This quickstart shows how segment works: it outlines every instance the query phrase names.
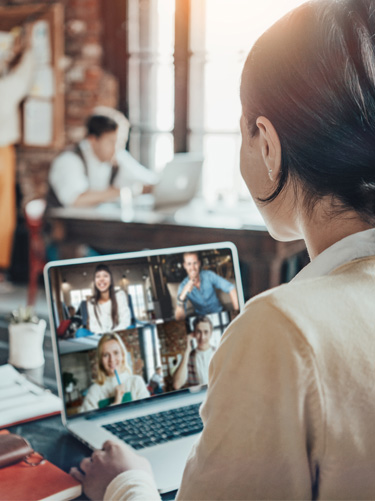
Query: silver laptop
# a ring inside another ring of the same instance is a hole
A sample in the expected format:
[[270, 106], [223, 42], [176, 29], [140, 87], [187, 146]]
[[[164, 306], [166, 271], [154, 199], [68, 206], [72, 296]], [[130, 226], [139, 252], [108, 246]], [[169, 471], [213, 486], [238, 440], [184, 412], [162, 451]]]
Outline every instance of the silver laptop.
[[[73, 435], [93, 449], [101, 448], [105, 440], [123, 440], [151, 461], [159, 492], [168, 492], [179, 487], [187, 457], [202, 428], [198, 408], [205, 398], [207, 374], [202, 366], [192, 380], [189, 368], [182, 380], [176, 376], [189, 340], [192, 350], [199, 349], [199, 337], [194, 334], [198, 326], [210, 328], [210, 349], [214, 352], [226, 327], [236, 315], [229, 292], [236, 288], [240, 309], [244, 303], [237, 250], [231, 242], [153, 250], [104, 256], [51, 262], [46, 265], [44, 275], [49, 311], [59, 394], [63, 401], [62, 421]], [[201, 276], [209, 276], [214, 286], [208, 303], [194, 298], [184, 303], [185, 319], [175, 320], [178, 290], [186, 275], [184, 267], [184, 253], [199, 262]], [[112, 301], [94, 305], [94, 287], [106, 291], [110, 282], [118, 309], [114, 318]], [[108, 353], [115, 344], [120, 364], [108, 365]], [[116, 338], [108, 341], [106, 324], [109, 317]], [[121, 403], [115, 404], [116, 387], [121, 385]], [[107, 285], [101, 284], [98, 270], [107, 275]]]
[[135, 207], [139, 208], [156, 209], [174, 209], [191, 201], [197, 193], [200, 185], [203, 162], [203, 158], [200, 154], [188, 152], [175, 154], [172, 160], [166, 164], [160, 175], [159, 182], [155, 185], [151, 194], [143, 194], [135, 198], [134, 203]]

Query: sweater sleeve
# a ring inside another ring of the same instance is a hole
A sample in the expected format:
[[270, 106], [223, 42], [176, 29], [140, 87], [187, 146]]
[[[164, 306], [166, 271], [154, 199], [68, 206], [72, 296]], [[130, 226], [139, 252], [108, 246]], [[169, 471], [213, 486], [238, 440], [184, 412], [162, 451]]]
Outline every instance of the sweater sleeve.
[[[32, 50], [28, 49], [23, 55], [18, 65], [8, 74], [0, 79], [0, 108], [4, 114], [7, 112], [7, 107], [11, 107], [14, 106], [14, 102], [19, 103], [25, 96], [31, 87], [32, 83], [34, 67], [34, 60]], [[12, 99], [9, 96], [11, 93]]]
[[80, 412], [83, 412], [91, 410], [98, 409], [99, 393], [98, 388], [98, 384], [94, 383], [89, 387], [87, 395], [85, 397], [80, 409]]
[[141, 470], [130, 470], [119, 475], [110, 483], [106, 490], [103, 501], [145, 501], [143, 500], [152, 501], [160, 501], [161, 499], [153, 479], [149, 474]]
[[322, 454], [324, 429], [321, 404], [322, 398], [316, 369], [310, 346], [294, 324], [281, 312], [266, 300], [260, 299], [248, 303], [244, 311], [228, 328], [210, 364], [207, 398], [201, 409], [204, 430], [186, 465], [180, 490], [177, 499], [181, 500], [228, 499], [311, 499], [317, 476], [316, 458]]
[[157, 183], [160, 177], [156, 173], [140, 164], [127, 150], [123, 149], [116, 153], [116, 157], [119, 167], [119, 172], [115, 180], [116, 187], [120, 188], [124, 186], [130, 186], [135, 183], [140, 183], [143, 185], [153, 185]]
[[133, 386], [133, 390], [132, 394], [133, 400], [137, 400], [145, 398], [148, 398], [150, 395], [145, 383], [142, 377], [138, 375], [134, 375], [133, 377], [132, 375]]
[[214, 286], [216, 288], [228, 293], [235, 287], [232, 283], [220, 276], [213, 272], [209, 270], [206, 270], [206, 273], [209, 277], [209, 279]]

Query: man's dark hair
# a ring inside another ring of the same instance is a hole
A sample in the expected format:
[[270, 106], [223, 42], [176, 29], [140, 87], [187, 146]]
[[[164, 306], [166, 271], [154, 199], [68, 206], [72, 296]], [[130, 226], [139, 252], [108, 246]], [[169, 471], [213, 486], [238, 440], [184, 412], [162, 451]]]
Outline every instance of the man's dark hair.
[[194, 319], [193, 324], [193, 332], [195, 332], [197, 327], [199, 323], [207, 323], [209, 324], [211, 328], [211, 333], [213, 330], [213, 325], [211, 319], [207, 316], [198, 316]]
[[116, 121], [115, 121], [109, 117], [101, 115], [92, 115], [86, 120], [87, 135], [91, 135], [99, 138], [104, 134], [110, 132], [116, 131], [118, 129], [118, 125]]
[[281, 171], [276, 189], [266, 198], [259, 200], [264, 203], [272, 202], [283, 190], [287, 184], [302, 186], [305, 206], [310, 212], [319, 200], [327, 196], [336, 201], [337, 213], [353, 209], [361, 215], [363, 220], [372, 224], [375, 219], [375, 0], [315, 0], [304, 4], [285, 16], [277, 22], [257, 40], [247, 59], [242, 76], [241, 97], [244, 118], [249, 136], [246, 141], [258, 134], [256, 123], [257, 117], [264, 116], [269, 119], [277, 131], [282, 148]]

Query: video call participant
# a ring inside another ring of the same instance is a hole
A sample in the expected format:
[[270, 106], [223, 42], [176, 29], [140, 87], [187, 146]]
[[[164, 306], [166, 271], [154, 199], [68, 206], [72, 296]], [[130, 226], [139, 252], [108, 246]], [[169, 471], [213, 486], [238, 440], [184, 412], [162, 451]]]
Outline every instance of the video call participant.
[[197, 315], [206, 315], [212, 313], [218, 313], [224, 309], [218, 298], [216, 293], [216, 289], [220, 289], [229, 294], [234, 310], [239, 310], [239, 306], [237, 292], [233, 284], [210, 270], [201, 270], [201, 263], [197, 253], [185, 253], [183, 256], [183, 266], [187, 273], [187, 277], [183, 280], [178, 289], [177, 304], [175, 311], [175, 316], [176, 320], [183, 320], [186, 315], [186, 301], [190, 300]]
[[97, 377], [95, 383], [90, 386], [87, 394], [81, 407], [81, 412], [87, 411], [103, 407], [107, 405], [114, 405], [122, 403], [124, 395], [127, 401], [131, 401], [149, 397], [145, 382], [141, 376], [136, 375], [132, 375], [130, 370], [126, 363], [126, 349], [120, 337], [114, 333], [107, 333], [100, 339], [97, 349]]
[[162, 368], [163, 367], [160, 366], [156, 367], [155, 372], [150, 379], [149, 386], [150, 391], [152, 391], [152, 394], [158, 394], [163, 393], [164, 389], [164, 380], [163, 375]]
[[[211, 359], [216, 349], [210, 343], [213, 331], [213, 326], [211, 320], [205, 316], [199, 316], [194, 319], [193, 326], [194, 330], [193, 333], [188, 335], [186, 341], [186, 347], [181, 361], [173, 376], [173, 387], [177, 390], [184, 386], [188, 387], [203, 384], [207, 384], [208, 380], [208, 367]], [[197, 341], [197, 347], [193, 349], [192, 339]]]
[[49, 183], [57, 201], [48, 204], [77, 207], [92, 206], [118, 199], [120, 195], [120, 188], [124, 186], [132, 187], [135, 181], [146, 185], [154, 185], [157, 181], [157, 175], [141, 165], [125, 150], [115, 149], [118, 145], [118, 122], [107, 115], [91, 115], [86, 122], [87, 136], [77, 144], [74, 150], [66, 150], [56, 157], [51, 166], [49, 174]]
[[87, 301], [88, 320], [89, 330], [95, 334], [101, 334], [106, 332], [124, 330], [130, 325], [131, 319], [130, 311], [126, 295], [123, 290], [115, 290], [112, 272], [108, 266], [104, 264], [98, 264], [94, 273], [94, 292], [92, 298]]
[[[204, 428], [188, 459], [176, 500], [245, 499], [312, 500], [375, 499], [375, 440], [374, 427], [375, 405], [375, 308], [375, 4], [374, 0], [313, 0], [296, 8], [268, 29], [255, 43], [245, 63], [240, 90], [242, 109], [241, 123], [242, 141], [240, 161], [241, 173], [272, 235], [279, 241], [304, 239], [311, 261], [292, 282], [274, 288], [251, 299], [225, 332], [211, 362], [207, 397], [200, 411]], [[83, 481], [86, 494], [93, 499], [142, 499], [153, 500], [160, 499], [151, 477], [149, 462], [125, 445], [107, 441], [103, 448], [81, 462], [82, 473], [74, 469], [74, 476]]]

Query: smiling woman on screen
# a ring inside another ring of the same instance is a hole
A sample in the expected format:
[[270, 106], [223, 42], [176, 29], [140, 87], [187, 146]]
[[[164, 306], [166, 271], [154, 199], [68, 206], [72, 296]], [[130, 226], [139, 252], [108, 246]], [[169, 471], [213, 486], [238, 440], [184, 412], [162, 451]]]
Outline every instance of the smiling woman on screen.
[[[241, 83], [242, 118], [241, 173], [273, 237], [283, 241], [304, 239], [311, 261], [290, 284], [282, 285], [252, 298], [224, 334], [210, 364], [207, 398], [201, 409], [204, 429], [187, 462], [177, 499], [341, 499], [375, 499], [375, 436], [374, 432], [375, 400], [375, 184], [375, 0], [313, 0], [304, 4], [281, 19], [258, 39], [246, 60]], [[84, 490], [91, 498], [118, 499], [159, 499], [149, 473], [149, 465], [126, 446], [106, 442], [103, 449], [80, 463], [85, 476], [75, 470], [74, 475], [84, 481]]]
[[80, 411], [86, 411], [105, 407], [109, 405], [115, 405], [123, 402], [141, 399], [149, 396], [144, 380], [139, 375], [132, 375], [131, 371], [126, 362], [126, 349], [120, 337], [114, 333], [107, 333], [102, 336], [97, 347], [97, 377], [94, 383], [90, 386]]
[[125, 292], [121, 290], [116, 291], [114, 287], [114, 282], [112, 273], [109, 267], [104, 264], [98, 264], [95, 270], [94, 277], [94, 293], [92, 297], [88, 302], [88, 306], [89, 326], [91, 331], [95, 334], [101, 334], [105, 332], [124, 330], [130, 325], [130, 312]]

